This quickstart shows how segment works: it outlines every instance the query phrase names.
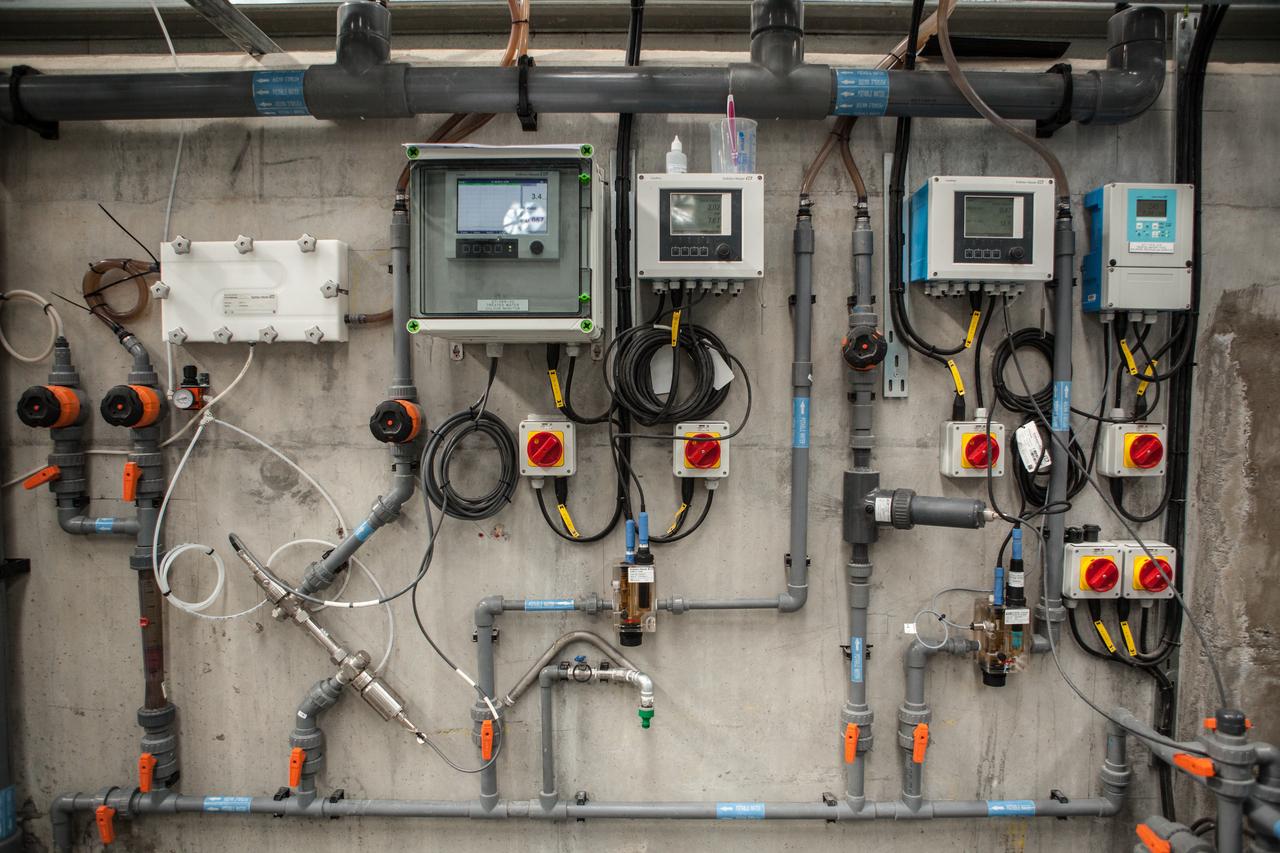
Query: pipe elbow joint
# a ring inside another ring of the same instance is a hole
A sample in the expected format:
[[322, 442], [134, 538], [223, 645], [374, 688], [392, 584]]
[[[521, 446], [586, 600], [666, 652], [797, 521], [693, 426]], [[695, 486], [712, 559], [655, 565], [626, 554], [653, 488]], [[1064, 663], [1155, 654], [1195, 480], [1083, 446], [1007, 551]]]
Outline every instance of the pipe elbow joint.
[[496, 617], [504, 611], [503, 597], [499, 596], [487, 596], [477, 603], [474, 613], [474, 624], [478, 627], [489, 627], [493, 625]]
[[50, 817], [52, 832], [52, 838], [55, 849], [61, 853], [71, 853], [73, 846], [73, 822], [72, 817], [75, 811], [77, 794], [65, 793], [54, 798], [50, 805]]
[[788, 591], [780, 595], [778, 599], [778, 610], [782, 613], [792, 613], [797, 612], [803, 608], [807, 601], [807, 587], [788, 586]]
[[1095, 83], [1097, 95], [1092, 116], [1082, 119], [1082, 123], [1117, 124], [1131, 120], [1144, 112], [1154, 104], [1163, 90], [1166, 72], [1165, 23], [1163, 11], [1152, 7], [1130, 7], [1112, 16], [1108, 24], [1109, 45], [1106, 70], [1090, 72], [1089, 77]]

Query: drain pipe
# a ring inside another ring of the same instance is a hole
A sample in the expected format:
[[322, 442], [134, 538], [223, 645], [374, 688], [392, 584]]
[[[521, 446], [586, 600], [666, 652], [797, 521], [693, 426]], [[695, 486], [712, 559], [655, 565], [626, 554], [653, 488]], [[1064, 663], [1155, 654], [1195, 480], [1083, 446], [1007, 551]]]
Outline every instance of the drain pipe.
[[290, 768], [290, 785], [301, 802], [308, 803], [316, 797], [316, 776], [325, 767], [325, 736], [318, 723], [319, 714], [337, 704], [342, 695], [343, 685], [335, 676], [318, 680], [307, 692], [297, 709], [294, 726], [289, 738], [291, 751]]
[[349, 560], [377, 530], [397, 519], [403, 506], [413, 495], [416, 488], [421, 426], [424, 421], [413, 374], [411, 333], [407, 329], [410, 319], [409, 248], [409, 228], [407, 194], [397, 192], [392, 218], [390, 237], [393, 283], [393, 305], [392, 334], [394, 366], [392, 380], [388, 390], [389, 399], [378, 406], [370, 423], [375, 438], [390, 445], [392, 480], [390, 490], [375, 500], [368, 516], [335, 547], [306, 569], [299, 591], [312, 596], [330, 586], [349, 565]]
[[908, 811], [917, 812], [924, 802], [922, 790], [924, 763], [929, 740], [929, 726], [932, 714], [925, 697], [925, 668], [929, 657], [937, 653], [965, 656], [976, 652], [980, 646], [976, 640], [961, 638], [950, 638], [938, 647], [925, 646], [918, 638], [912, 642], [904, 656], [906, 683], [904, 700], [898, 711], [898, 745], [904, 751], [901, 800]]

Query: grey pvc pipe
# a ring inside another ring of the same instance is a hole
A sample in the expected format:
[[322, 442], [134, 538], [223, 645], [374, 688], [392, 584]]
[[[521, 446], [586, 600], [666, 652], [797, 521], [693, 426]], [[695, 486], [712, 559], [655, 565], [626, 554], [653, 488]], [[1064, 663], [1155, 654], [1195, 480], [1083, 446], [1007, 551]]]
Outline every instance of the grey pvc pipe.
[[[476, 609], [477, 684], [485, 694], [492, 698], [496, 697], [495, 680], [495, 667], [492, 626], [494, 622], [492, 613], [485, 609], [483, 604]], [[498, 805], [497, 764], [495, 752], [494, 760], [488, 761], [480, 773], [480, 802], [485, 812], [492, 812]], [[495, 726], [494, 735], [496, 748], [498, 738], [502, 737], [501, 728]], [[498, 608], [502, 608], [502, 603], [499, 599]], [[482, 615], [488, 613], [487, 619]]]
[[[8, 580], [0, 580], [0, 791], [9, 788], [13, 783], [10, 743], [10, 693], [11, 687], [9, 615]], [[12, 821], [13, 831], [0, 840], [0, 853], [17, 853], [23, 846], [22, 834], [16, 819], [17, 797], [7, 799], [7, 807], [16, 810], [2, 817]], [[3, 533], [0, 528], [0, 560], [7, 558]]]
[[410, 293], [409, 268], [410, 230], [407, 209], [402, 209], [398, 203], [392, 215], [391, 236], [391, 251], [393, 282], [393, 326], [392, 330], [394, 365], [393, 378], [389, 394], [394, 399], [417, 400], [412, 361], [412, 339], [407, 327], [410, 316]]
[[639, 670], [623, 653], [598, 634], [587, 631], [573, 631], [565, 634], [556, 640], [503, 697], [501, 702], [511, 708], [534, 682], [538, 680], [539, 673], [567, 647], [576, 642], [584, 642], [593, 646], [621, 667], [628, 669]]
[[555, 775], [554, 742], [554, 701], [553, 686], [558, 677], [556, 667], [548, 666], [541, 669], [538, 679], [540, 688], [541, 729], [542, 787], [539, 798], [545, 810], [553, 808], [558, 799]]
[[798, 214], [793, 239], [794, 263], [794, 316], [792, 376], [792, 425], [789, 562], [786, 568], [786, 591], [778, 600], [778, 609], [783, 612], [792, 612], [803, 608], [808, 596], [808, 558], [807, 549], [808, 527], [809, 465], [810, 430], [812, 415], [810, 393], [813, 369], [811, 360], [814, 233], [809, 213], [806, 207]]

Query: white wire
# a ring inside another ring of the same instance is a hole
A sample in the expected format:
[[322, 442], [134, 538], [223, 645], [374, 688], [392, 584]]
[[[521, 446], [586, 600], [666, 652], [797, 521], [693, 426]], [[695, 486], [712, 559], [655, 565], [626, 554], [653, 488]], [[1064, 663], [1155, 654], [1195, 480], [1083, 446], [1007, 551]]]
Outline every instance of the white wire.
[[46, 348], [34, 357], [21, 354], [12, 347], [1, 329], [0, 331], [0, 344], [10, 356], [23, 363], [34, 364], [44, 361], [52, 354], [57, 338], [63, 335], [63, 325], [61, 317], [51, 303], [43, 297], [29, 290], [20, 289], [0, 293], [0, 308], [13, 298], [34, 303], [42, 308], [50, 324], [50, 337]]
[[[205, 416], [210, 418], [209, 411], [214, 405], [227, 398], [243, 379], [247, 373], [254, 360], [255, 344], [251, 342], [248, 346], [248, 352], [245, 362], [237, 375], [227, 387], [208, 401], [204, 408]], [[166, 447], [174, 443], [188, 431], [201, 418], [192, 418], [176, 432], [161, 443], [160, 447]], [[278, 453], [282, 459], [289, 460]], [[242, 433], [247, 436], [254, 438], [247, 433]], [[317, 485], [312, 480], [313, 485]]]
[[[177, 184], [183, 153], [185, 137], [185, 127], [183, 127], [179, 134], [170, 187], [165, 213], [163, 238], [162, 242], [168, 242], [170, 233], [171, 217]], [[177, 62], [175, 53], [175, 64]]]
[[150, 4], [172, 56], [175, 68], [180, 72], [182, 69], [173, 43], [162, 16], [154, 0]]

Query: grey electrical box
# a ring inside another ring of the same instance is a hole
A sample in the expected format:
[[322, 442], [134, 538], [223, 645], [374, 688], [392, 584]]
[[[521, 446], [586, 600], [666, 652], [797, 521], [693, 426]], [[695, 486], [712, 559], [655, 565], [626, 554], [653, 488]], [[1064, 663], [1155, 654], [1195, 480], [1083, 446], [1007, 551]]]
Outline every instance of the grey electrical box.
[[586, 343], [599, 338], [604, 328], [605, 234], [604, 182], [593, 157], [593, 146], [495, 147], [432, 145], [406, 146], [410, 167], [412, 313], [426, 333], [459, 342], [512, 343]]

